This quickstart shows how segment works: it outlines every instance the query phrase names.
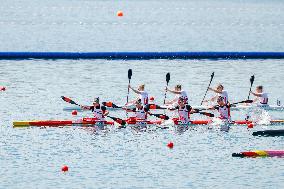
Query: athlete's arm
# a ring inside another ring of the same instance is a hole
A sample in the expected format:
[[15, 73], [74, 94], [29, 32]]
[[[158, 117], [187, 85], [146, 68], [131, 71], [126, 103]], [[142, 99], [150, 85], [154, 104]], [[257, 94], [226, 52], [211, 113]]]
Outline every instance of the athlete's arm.
[[251, 91], [251, 95], [252, 93], [253, 95], [258, 97], [262, 97], [262, 93], [255, 93]]
[[141, 94], [142, 92], [137, 90], [133, 88], [129, 85], [128, 87], [135, 93], [137, 94]]
[[217, 90], [210, 87], [208, 89], [216, 93], [221, 94], [223, 93], [218, 91]]
[[166, 91], [168, 91], [174, 94], [181, 94], [181, 91], [171, 90], [167, 88], [166, 87]]

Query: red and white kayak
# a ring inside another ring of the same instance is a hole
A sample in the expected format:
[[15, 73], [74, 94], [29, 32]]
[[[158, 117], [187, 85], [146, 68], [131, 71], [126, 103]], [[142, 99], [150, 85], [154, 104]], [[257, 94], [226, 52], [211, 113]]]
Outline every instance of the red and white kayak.
[[[32, 126], [41, 127], [46, 126], [51, 127], [70, 126], [77, 126], [86, 127], [93, 126], [98, 125], [96, 126], [109, 125], [114, 125], [115, 122], [111, 121], [98, 121], [97, 119], [93, 118], [82, 118], [84, 119], [72, 120], [42, 120], [22, 121], [14, 121], [13, 123], [13, 127], [27, 127]], [[161, 124], [162, 122], [161, 120], [147, 121], [142, 120], [138, 120], [131, 118], [128, 119], [124, 121], [128, 124], [126, 125], [139, 125], [143, 124], [147, 125], [152, 124]]]
[[[207, 125], [213, 123], [213, 121], [211, 120], [191, 120], [189, 124], [187, 125]], [[251, 121], [243, 120], [237, 120], [227, 123], [228, 124], [242, 125], [246, 125], [254, 122]], [[284, 124], [284, 120], [272, 120], [271, 119], [270, 124], [276, 125], [274, 124]], [[173, 118], [174, 123], [175, 125], [179, 125], [180, 124], [178, 120], [176, 119], [178, 118]]]
[[38, 127], [45, 126], [53, 127], [64, 126], [73, 126], [78, 125], [82, 126], [99, 125], [113, 125], [114, 123], [115, 122], [107, 121], [99, 121], [93, 118], [82, 118], [84, 119], [74, 120], [42, 120], [24, 121], [14, 121], [13, 123], [13, 127], [21, 127], [38, 126]]
[[[83, 119], [73, 120], [42, 120], [22, 121], [14, 121], [13, 123], [13, 127], [24, 127], [35, 126], [39, 127], [44, 126], [54, 127], [67, 126], [84, 126], [105, 125], [114, 125], [114, 121], [99, 121], [93, 118], [81, 118]], [[129, 125], [139, 125], [143, 124], [148, 125], [159, 125], [163, 123], [163, 121], [161, 120], [154, 120], [148, 121], [142, 120], [138, 120], [131, 118], [125, 120], [128, 126]], [[192, 120], [189, 125], [207, 125], [212, 123], [212, 120]], [[228, 124], [244, 125], [252, 123], [252, 121], [240, 120], [236, 120]], [[284, 120], [272, 120], [271, 119], [270, 124], [284, 124]], [[179, 125], [179, 123], [175, 121], [173, 122], [177, 125]]]

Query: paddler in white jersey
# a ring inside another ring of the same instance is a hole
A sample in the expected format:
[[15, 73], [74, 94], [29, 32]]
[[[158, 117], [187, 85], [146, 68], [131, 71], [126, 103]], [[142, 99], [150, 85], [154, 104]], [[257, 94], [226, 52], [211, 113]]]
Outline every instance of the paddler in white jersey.
[[207, 102], [212, 101], [212, 102], [216, 101], [219, 97], [223, 97], [224, 103], [227, 104], [228, 102], [228, 94], [226, 90], [224, 90], [224, 88], [222, 84], [218, 84], [220, 85], [217, 85], [216, 89], [211, 88], [209, 87], [208, 89], [218, 94], [209, 100], [206, 100], [202, 102]]
[[143, 106], [149, 105], [148, 104], [148, 94], [145, 90], [145, 85], [143, 84], [139, 86], [137, 90], [133, 88], [129, 85], [128, 84], [129, 89], [130, 89], [135, 93], [139, 95], [137, 99], [133, 101], [132, 101], [129, 103], [128, 104], [134, 103], [139, 99], [140, 99]]
[[147, 115], [149, 110], [148, 106], [143, 106], [141, 100], [139, 99], [135, 101], [135, 108], [131, 109], [123, 108], [128, 112], [134, 112], [135, 116], [136, 117], [131, 117], [130, 116], [129, 121], [135, 121], [133, 122], [140, 121], [147, 121]]
[[218, 118], [222, 120], [224, 122], [231, 122], [230, 107], [232, 106], [228, 103], [225, 103], [224, 98], [221, 96], [220, 95], [217, 99], [217, 103], [218, 105], [211, 108], [210, 109], [214, 110], [214, 109], [218, 110], [219, 114], [220, 114]]
[[189, 124], [190, 122], [190, 114], [195, 112], [190, 105], [186, 104], [183, 97], [179, 97], [177, 103], [177, 105], [173, 108], [169, 109], [172, 110], [177, 110], [178, 112], [179, 118], [177, 119], [173, 119], [174, 123], [177, 124]]
[[251, 91], [251, 95], [252, 94], [255, 96], [257, 97], [254, 99], [254, 102], [256, 102], [258, 107], [259, 106], [267, 106], [268, 104], [268, 94], [264, 92], [263, 91], [263, 86], [257, 86], [256, 89], [256, 91], [254, 92]]
[[91, 106], [81, 106], [82, 109], [87, 109], [92, 111], [93, 113], [94, 118], [99, 121], [105, 121], [105, 115], [106, 117], [109, 113], [106, 109], [106, 107], [105, 106], [101, 106], [99, 102], [99, 97], [95, 97], [97, 98], [94, 98], [93, 105]]
[[184, 104], [188, 104], [188, 98], [187, 94], [183, 89], [182, 91], [182, 86], [180, 85], [176, 85], [174, 90], [172, 90], [168, 88], [165, 89], [165, 90], [170, 92], [174, 94], [176, 94], [176, 95], [173, 100], [167, 102], [164, 104], [169, 105], [176, 106], [178, 103], [179, 98], [182, 98], [184, 103]]

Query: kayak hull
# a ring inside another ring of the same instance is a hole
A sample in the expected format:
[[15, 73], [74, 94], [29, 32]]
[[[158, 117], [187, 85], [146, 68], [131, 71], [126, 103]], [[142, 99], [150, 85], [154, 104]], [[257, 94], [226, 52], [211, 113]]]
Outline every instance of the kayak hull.
[[[22, 121], [14, 121], [13, 123], [13, 127], [20, 127], [39, 126], [37, 127], [46, 126], [52, 127], [67, 126], [83, 126], [104, 125], [114, 125], [114, 121], [99, 121], [93, 118], [82, 118], [84, 119], [72, 120], [42, 120]], [[128, 120], [125, 120], [128, 125], [135, 125], [139, 124], [150, 125], [159, 125], [163, 123], [161, 120], [151, 121], [136, 120], [130, 119], [126, 119]], [[178, 124], [178, 122], [174, 121], [175, 125], [207, 125], [212, 123], [212, 120], [193, 120], [188, 124]], [[240, 125], [246, 125], [252, 123], [251, 121], [241, 120], [237, 120], [227, 124], [233, 125], [231, 124]], [[284, 124], [284, 120], [272, 120], [271, 119], [270, 124]]]

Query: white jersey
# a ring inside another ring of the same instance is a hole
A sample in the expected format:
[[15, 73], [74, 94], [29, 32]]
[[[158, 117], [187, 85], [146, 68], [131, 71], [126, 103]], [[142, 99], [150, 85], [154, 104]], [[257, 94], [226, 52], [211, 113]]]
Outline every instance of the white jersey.
[[223, 90], [221, 94], [219, 92], [218, 95], [219, 96], [223, 97], [225, 105], [226, 104], [228, 103], [228, 95], [227, 91]]
[[230, 107], [228, 106], [222, 106], [224, 107], [219, 106], [218, 109], [219, 114], [220, 114], [219, 118], [223, 120], [226, 120], [231, 121], [230, 111]]
[[141, 99], [141, 102], [143, 106], [148, 105], [148, 93], [144, 91], [141, 91], [141, 94], [139, 94], [139, 99]]
[[178, 107], [180, 108], [176, 108], [178, 109], [179, 121], [183, 124], [188, 124], [190, 121], [190, 113], [191, 107], [188, 105], [187, 104], [184, 108]]
[[175, 101], [179, 101], [178, 100], [181, 96], [184, 100], [184, 103], [187, 104], [188, 104], [188, 98], [187, 93], [183, 90], [180, 91], [181, 94], [176, 94], [175, 99], [174, 97]]
[[95, 119], [97, 119], [99, 121], [105, 121], [105, 118], [103, 114], [104, 114], [104, 110], [103, 112], [102, 107], [98, 106], [97, 108], [95, 107], [92, 108], [92, 111]]
[[259, 105], [264, 105], [268, 104], [268, 94], [266, 93], [257, 93], [261, 95], [261, 97], [258, 97]]
[[140, 109], [136, 108], [135, 111], [135, 116], [137, 119], [146, 120], [147, 118], [147, 113], [146, 113], [144, 108]]

